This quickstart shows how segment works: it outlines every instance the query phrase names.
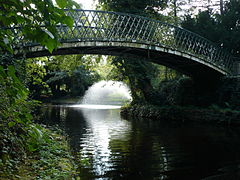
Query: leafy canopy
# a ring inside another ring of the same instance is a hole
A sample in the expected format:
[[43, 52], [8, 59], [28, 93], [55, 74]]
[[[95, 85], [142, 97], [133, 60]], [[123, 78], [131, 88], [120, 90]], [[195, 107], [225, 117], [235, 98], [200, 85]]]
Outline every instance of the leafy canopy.
[[[59, 43], [58, 40], [58, 36], [56, 28], [56, 25], [60, 23], [65, 24], [70, 27], [74, 26], [73, 25], [73, 21], [70, 17], [65, 14], [63, 9], [66, 8], [70, 9], [75, 8], [79, 8], [78, 4], [71, 0], [57, 0], [55, 6], [51, 0], [7, 0], [7, 4], [5, 0], [0, 0], [1, 5], [0, 12], [0, 27], [1, 25], [0, 34], [0, 46], [3, 50], [7, 50], [13, 53], [12, 46], [15, 40], [14, 37], [14, 32], [10, 29], [15, 26], [21, 27], [24, 38], [39, 43], [47, 48], [51, 52], [56, 48]], [[44, 24], [44, 27], [40, 26]]]
[[226, 3], [225, 4], [221, 16], [220, 14], [212, 13], [210, 10], [201, 12], [195, 17], [187, 16], [183, 22], [182, 21], [182, 26], [187, 29], [194, 32], [199, 34], [204, 37], [216, 43], [220, 46], [231, 51], [234, 55], [239, 56], [240, 48], [240, 1], [236, 0], [232, 0]]
[[140, 15], [147, 15], [149, 10], [152, 11], [155, 9], [161, 10], [165, 8], [168, 0], [127, 0], [99, 0], [99, 4], [102, 10], [122, 12]]

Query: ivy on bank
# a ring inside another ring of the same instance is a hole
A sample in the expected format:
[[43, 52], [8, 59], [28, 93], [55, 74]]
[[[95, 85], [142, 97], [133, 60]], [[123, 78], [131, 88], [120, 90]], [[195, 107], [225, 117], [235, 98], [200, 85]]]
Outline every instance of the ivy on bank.
[[[1, 53], [0, 68], [0, 179], [30, 179], [26, 177], [14, 176], [14, 173], [18, 172], [19, 168], [24, 171], [28, 170], [33, 172], [33, 177], [29, 176], [34, 179], [34, 175], [40, 179], [66, 179], [71, 171], [63, 169], [66, 167], [60, 168], [56, 163], [62, 162], [60, 158], [70, 158], [70, 156], [63, 156], [63, 154], [68, 154], [67, 149], [63, 148], [63, 144], [57, 142], [57, 137], [52, 136], [51, 132], [32, 122], [33, 118], [32, 113], [33, 108], [39, 103], [29, 99], [29, 91], [22, 82], [26, 80], [25, 77], [19, 78], [27, 74], [23, 71], [19, 71], [15, 72], [16, 66], [12, 66], [17, 62], [12, 58], [4, 55], [14, 52], [13, 48], [16, 41], [14, 37], [15, 32], [10, 29], [14, 26], [21, 27], [21, 31], [25, 41], [30, 40], [40, 44], [45, 47], [51, 52], [59, 46], [58, 37], [58, 33], [55, 26], [60, 23], [65, 24], [71, 28], [73, 25], [73, 20], [64, 13], [64, 8], [72, 9], [80, 6], [72, 0], [56, 0], [56, 5], [50, 0], [46, 1], [28, 0], [21, 1], [17, 0], [9, 0], [11, 1], [1, 3], [0, 14], [0, 21], [1, 25], [0, 32], [0, 49]], [[24, 163], [31, 159], [36, 161], [36, 166], [32, 163], [33, 166], [27, 165], [22, 169]], [[42, 171], [45, 165], [49, 167]]]
[[1, 65], [0, 67], [0, 128], [0, 179], [28, 178], [33, 176], [37, 179], [65, 179], [73, 176], [74, 172], [74, 167], [72, 164], [72, 159], [66, 141], [63, 137], [32, 122], [33, 118], [31, 114], [32, 108], [39, 103], [28, 99], [28, 89], [24, 86], [16, 75], [13, 65], [5, 69]]

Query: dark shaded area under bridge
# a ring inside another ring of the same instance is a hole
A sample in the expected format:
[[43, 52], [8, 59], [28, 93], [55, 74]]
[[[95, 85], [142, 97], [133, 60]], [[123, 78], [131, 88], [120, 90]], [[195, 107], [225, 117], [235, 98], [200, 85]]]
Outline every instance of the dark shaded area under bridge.
[[28, 57], [36, 57], [54, 55], [79, 54], [96, 54], [122, 56], [128, 57], [130, 56], [137, 57], [175, 69], [196, 79], [215, 79], [221, 76], [233, 74], [233, 60], [232, 56], [206, 39], [198, 35], [178, 27], [147, 18], [128, 14], [101, 11], [76, 10], [65, 12], [74, 19], [74, 27], [71, 29], [64, 25], [60, 25], [57, 27], [59, 34], [59, 40], [62, 44], [58, 49], [51, 54], [43, 47], [36, 43], [26, 41], [18, 34], [21, 34], [21, 28], [12, 28], [16, 34], [15, 40], [16, 44], [14, 48], [16, 57], [24, 54]]

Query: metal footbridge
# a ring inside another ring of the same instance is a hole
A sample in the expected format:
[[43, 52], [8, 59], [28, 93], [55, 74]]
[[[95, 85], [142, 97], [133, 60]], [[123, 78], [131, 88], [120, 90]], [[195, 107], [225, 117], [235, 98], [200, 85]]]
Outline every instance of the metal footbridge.
[[233, 57], [222, 48], [217, 46], [208, 40], [196, 34], [179, 27], [155, 20], [144, 17], [123, 13], [89, 10], [70, 10], [65, 13], [72, 17], [74, 21], [73, 29], [60, 23], [57, 27], [59, 35], [59, 42], [62, 44], [51, 54], [43, 47], [37, 43], [28, 41], [21, 35], [21, 28], [13, 27], [15, 34], [15, 42], [14, 51], [16, 55], [20, 55], [24, 54], [28, 57], [38, 57], [52, 55], [79, 54], [96, 54], [120, 56], [133, 57], [143, 59], [169, 67], [177, 70], [191, 76], [202, 77], [206, 77], [218, 75], [231, 75], [233, 70]]

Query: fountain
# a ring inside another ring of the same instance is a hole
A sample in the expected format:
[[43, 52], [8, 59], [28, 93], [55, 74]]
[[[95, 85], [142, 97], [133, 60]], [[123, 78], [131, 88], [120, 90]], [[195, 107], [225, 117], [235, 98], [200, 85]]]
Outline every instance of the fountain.
[[130, 89], [127, 86], [127, 85], [122, 82], [116, 81], [101, 81], [92, 85], [86, 92], [82, 99], [80, 100], [78, 105], [74, 105], [75, 107], [79, 107], [93, 109], [99, 109], [120, 108], [124, 103], [129, 102], [132, 100], [130, 93]]

